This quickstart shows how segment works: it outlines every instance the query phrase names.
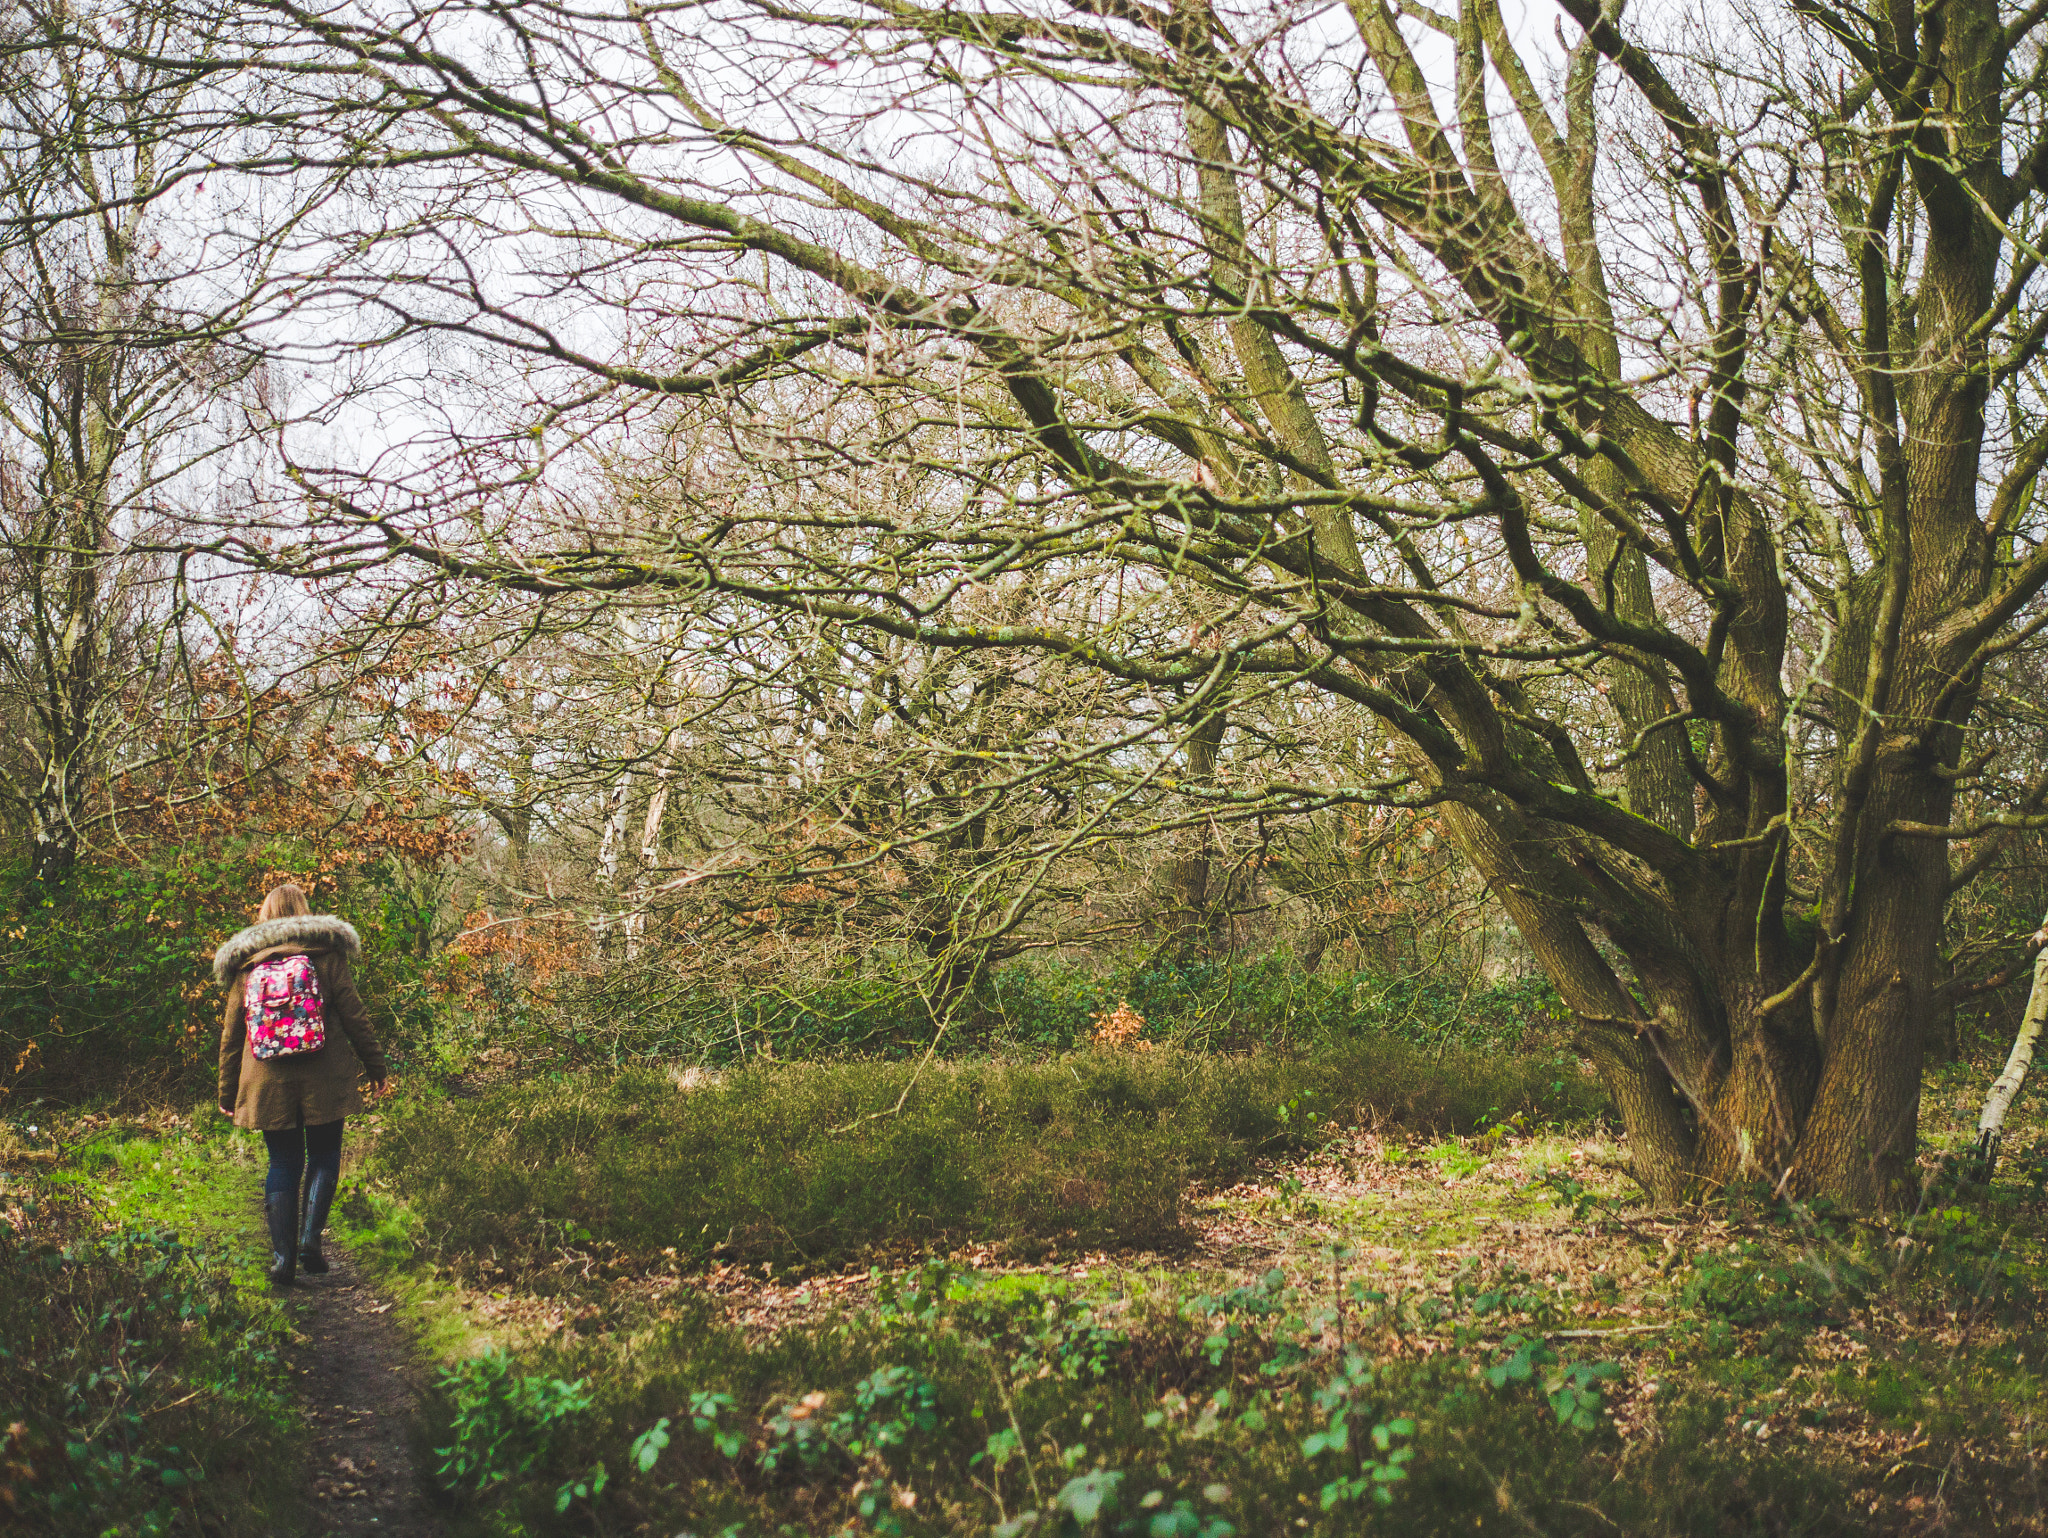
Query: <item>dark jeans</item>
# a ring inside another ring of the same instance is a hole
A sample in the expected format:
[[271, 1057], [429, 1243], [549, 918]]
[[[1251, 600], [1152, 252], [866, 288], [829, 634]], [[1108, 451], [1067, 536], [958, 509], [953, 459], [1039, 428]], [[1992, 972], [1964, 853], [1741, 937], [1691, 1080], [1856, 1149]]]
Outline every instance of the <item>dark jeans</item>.
[[265, 1187], [266, 1196], [277, 1195], [297, 1196], [304, 1175], [311, 1170], [325, 1169], [338, 1182], [344, 1118], [332, 1122], [263, 1133], [270, 1160]]

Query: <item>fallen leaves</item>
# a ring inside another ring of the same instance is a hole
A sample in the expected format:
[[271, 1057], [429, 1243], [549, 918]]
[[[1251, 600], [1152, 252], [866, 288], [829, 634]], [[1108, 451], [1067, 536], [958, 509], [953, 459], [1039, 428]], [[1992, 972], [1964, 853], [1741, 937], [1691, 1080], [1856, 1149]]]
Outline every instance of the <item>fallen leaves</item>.
[[315, 1477], [313, 1491], [317, 1500], [352, 1500], [368, 1498], [374, 1492], [363, 1482], [376, 1467], [374, 1459], [367, 1460], [361, 1469], [352, 1458], [336, 1454], [331, 1461], [331, 1469]]

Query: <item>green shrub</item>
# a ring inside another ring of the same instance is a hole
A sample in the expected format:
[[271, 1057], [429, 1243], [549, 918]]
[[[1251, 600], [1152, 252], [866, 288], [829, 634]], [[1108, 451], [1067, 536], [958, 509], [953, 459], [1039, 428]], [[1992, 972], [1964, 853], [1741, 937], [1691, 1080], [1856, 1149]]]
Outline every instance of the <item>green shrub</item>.
[[559, 1431], [589, 1410], [592, 1401], [584, 1382], [516, 1373], [511, 1355], [502, 1348], [458, 1363], [443, 1373], [438, 1387], [448, 1407], [449, 1445], [436, 1448], [439, 1479], [449, 1488], [480, 1491], [527, 1474], [542, 1460]]
[[274, 1307], [239, 1296], [221, 1259], [165, 1234], [126, 1230], [96, 1233], [85, 1212], [48, 1191], [15, 1187], [30, 1238], [16, 1243], [14, 1228], [0, 1224], [0, 1420], [0, 1505], [9, 1532], [89, 1535], [188, 1532], [253, 1535], [293, 1529], [298, 1514], [300, 1437], [280, 1350], [287, 1333]]
[[376, 1146], [375, 1168], [426, 1220], [430, 1237], [450, 1250], [529, 1250], [568, 1238], [594, 1238], [635, 1249], [824, 1263], [879, 1245], [994, 1239], [1027, 1251], [1053, 1244], [1167, 1246], [1180, 1238], [1180, 1200], [1191, 1183], [1227, 1183], [1245, 1175], [1258, 1155], [1305, 1147], [1327, 1126], [1368, 1120], [1467, 1132], [1491, 1111], [1583, 1118], [1603, 1103], [1584, 1077], [1522, 1062], [1455, 1053], [1441, 1063], [1401, 1043], [1366, 1039], [1303, 1060], [1149, 1052], [1079, 1054], [1047, 1062], [861, 1063], [753, 1067], [687, 1093], [652, 1071], [592, 1074], [498, 1088], [476, 1099], [394, 1108]]
[[1513, 1046], [1538, 1024], [1554, 1024], [1558, 1014], [1555, 994], [1541, 977], [1496, 984], [1471, 994], [1433, 977], [1384, 977], [1371, 971], [1310, 973], [1287, 950], [1256, 956], [1182, 960], [1149, 958], [1134, 964], [1082, 965], [1056, 960], [1024, 960], [995, 970], [976, 1001], [983, 1035], [1009, 1044], [1067, 1051], [1088, 1039], [1092, 1017], [1126, 1002], [1147, 1021], [1146, 1038], [1215, 1050], [1313, 1046], [1373, 1032], [1431, 1048]]
[[44, 888], [19, 868], [0, 872], [0, 900], [12, 910], [12, 922], [0, 928], [0, 1070], [13, 1066], [13, 1090], [85, 1095], [151, 1080], [155, 1089], [192, 1088], [208, 1075], [219, 1033], [218, 994], [209, 977], [213, 941], [225, 931], [231, 874], [220, 866], [177, 860], [157, 869], [86, 865], [62, 886]]
[[1739, 1329], [1760, 1329], [1797, 1339], [1823, 1323], [1838, 1322], [1861, 1303], [1877, 1281], [1868, 1266], [1845, 1254], [1776, 1240], [1741, 1241], [1722, 1251], [1708, 1251], [1699, 1255], [1681, 1293], [1688, 1307], [1706, 1318], [1722, 1320]]
[[[61, 885], [39, 884], [20, 867], [0, 868], [0, 903], [12, 916], [0, 929], [0, 1089], [17, 1103], [32, 1095], [74, 1100], [125, 1092], [153, 1100], [206, 1093], [216, 1072], [222, 993], [210, 974], [215, 945], [248, 923], [267, 872], [318, 863], [304, 849], [288, 842], [251, 840], [212, 850], [179, 849], [152, 863], [86, 862]], [[347, 870], [339, 894], [317, 900], [357, 926], [367, 953], [356, 975], [373, 1024], [401, 1071], [435, 1063], [450, 1023], [420, 924], [432, 922], [409, 907], [395, 862], [379, 857]]]

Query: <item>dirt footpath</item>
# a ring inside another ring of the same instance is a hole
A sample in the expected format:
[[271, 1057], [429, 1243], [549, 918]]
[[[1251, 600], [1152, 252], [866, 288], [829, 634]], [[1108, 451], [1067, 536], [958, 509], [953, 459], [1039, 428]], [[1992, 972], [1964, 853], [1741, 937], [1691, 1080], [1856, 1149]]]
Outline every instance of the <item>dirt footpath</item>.
[[293, 1296], [304, 1341], [293, 1363], [312, 1436], [309, 1461], [315, 1534], [328, 1535], [401, 1535], [405, 1538], [434, 1538], [444, 1527], [426, 1502], [424, 1471], [415, 1465], [413, 1434], [424, 1371], [409, 1335], [393, 1315], [391, 1301], [364, 1280], [345, 1250], [330, 1240], [325, 1250], [331, 1269], [325, 1277], [300, 1274]]

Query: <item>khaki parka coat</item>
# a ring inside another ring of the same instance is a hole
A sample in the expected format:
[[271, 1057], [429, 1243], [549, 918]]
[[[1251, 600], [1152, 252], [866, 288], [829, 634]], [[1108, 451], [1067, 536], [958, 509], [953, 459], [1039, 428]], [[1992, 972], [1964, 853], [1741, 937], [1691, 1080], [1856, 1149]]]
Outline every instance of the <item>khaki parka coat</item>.
[[[350, 963], [360, 952], [360, 940], [352, 926], [329, 915], [305, 915], [276, 919], [244, 929], [220, 948], [213, 961], [216, 979], [228, 984], [219, 1061], [219, 1105], [231, 1108], [235, 1126], [271, 1132], [332, 1122], [364, 1109], [361, 1080], [384, 1081], [389, 1070], [353, 980]], [[247, 1043], [244, 991], [248, 972], [260, 962], [296, 954], [309, 956], [319, 979], [327, 1043], [315, 1053], [256, 1060]]]

